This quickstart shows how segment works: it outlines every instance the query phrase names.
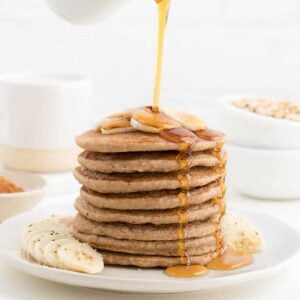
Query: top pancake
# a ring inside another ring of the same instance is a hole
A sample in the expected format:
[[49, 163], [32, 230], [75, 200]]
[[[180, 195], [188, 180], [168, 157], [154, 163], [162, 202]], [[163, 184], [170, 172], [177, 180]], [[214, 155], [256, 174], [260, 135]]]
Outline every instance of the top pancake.
[[[159, 151], [168, 151], [173, 150], [178, 151], [180, 146], [179, 144], [165, 140], [161, 136], [157, 134], [147, 133], [139, 131], [135, 132], [129, 132], [125, 133], [108, 135], [104, 135], [99, 132], [93, 130], [82, 134], [76, 138], [76, 142], [78, 146], [86, 150], [96, 152], [109, 153], [126, 152]], [[199, 139], [199, 142], [194, 145], [192, 151], [201, 151], [214, 148], [218, 145], [216, 141], [208, 141]]]

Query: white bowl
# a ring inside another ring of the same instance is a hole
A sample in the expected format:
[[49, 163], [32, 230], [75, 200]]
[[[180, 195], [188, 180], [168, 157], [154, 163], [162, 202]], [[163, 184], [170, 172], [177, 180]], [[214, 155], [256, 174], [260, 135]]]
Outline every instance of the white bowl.
[[232, 96], [224, 96], [220, 98], [221, 118], [222, 118], [224, 131], [227, 135], [229, 143], [246, 147], [267, 149], [290, 150], [300, 150], [300, 122], [297, 122], [274, 118], [254, 113], [238, 108], [231, 104], [231, 101], [243, 99], [255, 99], [260, 98], [276, 100], [281, 100], [277, 97], [254, 96], [240, 95], [234, 95]]
[[300, 198], [300, 150], [297, 151], [287, 150], [280, 151], [276, 150], [265, 150], [241, 147], [230, 145], [226, 146], [228, 153], [227, 182], [229, 186], [241, 193], [252, 197], [268, 199], [293, 199]]
[[20, 172], [16, 172], [1, 170], [0, 172], [0, 176], [4, 177], [24, 189], [24, 192], [16, 193], [6, 193], [0, 194], [0, 222], [6, 219], [9, 217], [31, 209], [39, 203], [45, 194], [46, 190], [46, 181], [40, 176], [33, 174]]

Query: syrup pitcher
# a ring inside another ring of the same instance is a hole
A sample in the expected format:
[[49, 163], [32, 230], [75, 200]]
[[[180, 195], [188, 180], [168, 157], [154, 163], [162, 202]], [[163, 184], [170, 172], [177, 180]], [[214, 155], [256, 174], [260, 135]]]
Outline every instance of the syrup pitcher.
[[56, 14], [67, 21], [80, 25], [84, 25], [93, 24], [99, 22], [109, 16], [115, 12], [130, 0], [45, 0], [49, 8]]

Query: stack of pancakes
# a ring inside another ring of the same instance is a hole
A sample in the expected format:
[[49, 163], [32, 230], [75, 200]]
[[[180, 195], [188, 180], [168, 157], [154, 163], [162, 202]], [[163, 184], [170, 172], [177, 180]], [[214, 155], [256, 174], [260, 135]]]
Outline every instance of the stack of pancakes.
[[143, 267], [166, 267], [183, 264], [206, 264], [219, 255], [222, 250], [219, 221], [224, 209], [224, 163], [226, 159], [225, 154], [221, 148], [223, 141], [207, 140], [200, 139], [192, 148], [192, 152], [187, 159], [189, 170], [185, 177], [189, 182], [189, 190], [182, 190], [182, 162], [178, 153], [180, 145], [162, 138], [159, 134], [155, 134], [140, 132], [129, 132], [120, 134], [106, 135], [94, 131], [90, 131], [77, 138], [77, 144], [84, 149], [78, 159], [81, 166], [74, 171], [74, 175], [83, 186], [75, 205], [78, 212], [74, 222], [74, 235], [80, 240], [87, 243], [100, 250], [106, 264], [123, 265], [131, 265]]

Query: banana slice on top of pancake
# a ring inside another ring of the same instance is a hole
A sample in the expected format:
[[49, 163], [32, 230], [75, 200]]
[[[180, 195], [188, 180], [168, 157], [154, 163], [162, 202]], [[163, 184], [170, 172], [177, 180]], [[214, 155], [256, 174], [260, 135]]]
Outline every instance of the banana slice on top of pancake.
[[125, 111], [120, 113], [111, 115], [105, 118], [96, 124], [95, 129], [95, 131], [101, 132], [103, 134], [113, 134], [129, 132], [136, 131], [136, 129], [132, 127], [130, 121], [132, 117], [132, 112], [130, 111]]
[[22, 247], [23, 252], [28, 256], [32, 258], [39, 263], [48, 266], [67, 270], [92, 274], [96, 274], [102, 271], [104, 266], [101, 254], [88, 245], [80, 242], [72, 236], [69, 226], [65, 225], [64, 219], [52, 218], [29, 225], [27, 230], [23, 238]]
[[95, 127], [95, 131], [101, 132], [103, 134], [112, 134], [129, 132], [134, 131], [140, 131], [150, 133], [159, 133], [164, 130], [182, 127], [192, 131], [199, 131], [207, 128], [205, 122], [200, 118], [192, 114], [180, 112], [172, 109], [162, 108], [158, 112], [154, 112], [148, 107], [135, 109], [116, 114], [109, 116], [98, 123]]
[[181, 112], [172, 109], [166, 108], [161, 108], [161, 110], [166, 116], [175, 121], [181, 124], [181, 126], [189, 130], [194, 131], [198, 131], [203, 130], [207, 128], [206, 124], [203, 119], [199, 118], [199, 117], [189, 113]]

